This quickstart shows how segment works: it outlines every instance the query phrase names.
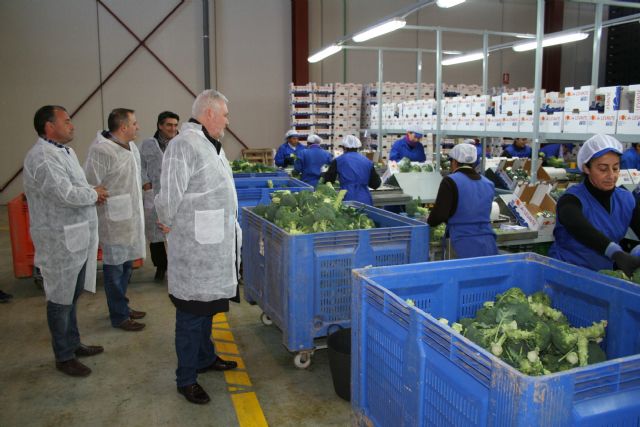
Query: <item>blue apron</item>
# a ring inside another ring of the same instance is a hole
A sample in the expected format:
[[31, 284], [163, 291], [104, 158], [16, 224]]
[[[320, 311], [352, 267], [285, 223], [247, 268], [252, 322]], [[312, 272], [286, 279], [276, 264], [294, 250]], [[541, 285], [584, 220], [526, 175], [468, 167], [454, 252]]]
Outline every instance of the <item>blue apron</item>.
[[336, 158], [337, 168], [341, 189], [347, 190], [344, 201], [356, 201], [364, 203], [368, 205], [373, 205], [372, 198], [368, 188], [369, 180], [373, 163], [365, 157], [357, 152], [345, 152], [344, 154]]
[[315, 187], [317, 184], [321, 175], [322, 166], [329, 164], [332, 158], [331, 154], [323, 149], [318, 144], [313, 144], [299, 154], [295, 164], [295, 170], [301, 173], [301, 180]]
[[[585, 185], [582, 183], [568, 188], [565, 194], [570, 194], [578, 198], [582, 205], [582, 213], [592, 225], [612, 241], [619, 243], [625, 235], [629, 226], [635, 206], [634, 196], [626, 190], [616, 188], [611, 197], [611, 213], [607, 212], [603, 206], [591, 195]], [[560, 222], [557, 222], [554, 229], [554, 235], [555, 241], [550, 248], [548, 256], [596, 271], [613, 268], [613, 263], [610, 259], [577, 241]]]
[[494, 184], [483, 176], [480, 180], [473, 180], [461, 172], [455, 172], [449, 176], [457, 186], [458, 192], [458, 204], [455, 212], [447, 222], [447, 234], [450, 238], [457, 258], [466, 258], [496, 255], [498, 251], [496, 243], [496, 236], [490, 225], [490, 216], [494, 192]]
[[426, 156], [424, 152], [424, 146], [420, 142], [416, 143], [415, 147], [411, 147], [406, 136], [396, 141], [392, 146], [391, 151], [389, 155], [389, 160], [399, 161], [406, 157], [415, 162], [426, 162]]
[[294, 150], [287, 141], [278, 148], [274, 160], [276, 166], [281, 167], [285, 167], [294, 164], [294, 160], [291, 156], [291, 154], [295, 154], [295, 156], [299, 156], [300, 154], [305, 148], [302, 144], [298, 144]]
[[522, 158], [531, 157], [532, 151], [531, 147], [527, 146], [521, 149], [519, 149], [514, 145], [516, 144], [511, 144], [505, 148], [505, 151], [512, 157], [518, 157]]

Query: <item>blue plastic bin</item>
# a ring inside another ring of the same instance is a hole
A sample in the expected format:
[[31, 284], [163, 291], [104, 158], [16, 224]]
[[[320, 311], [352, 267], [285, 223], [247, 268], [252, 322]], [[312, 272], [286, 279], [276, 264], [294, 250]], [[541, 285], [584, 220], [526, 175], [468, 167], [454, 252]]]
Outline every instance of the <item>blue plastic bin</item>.
[[[357, 314], [352, 321], [352, 407], [357, 425], [400, 426], [626, 426], [640, 425], [640, 286], [535, 254], [524, 253], [511, 255], [354, 270], [353, 312]], [[550, 296], [554, 307], [563, 311], [574, 326], [588, 326], [603, 319], [608, 321], [604, 346], [610, 361], [540, 377], [526, 376], [436, 320], [441, 316], [453, 321], [463, 317], [472, 317], [483, 302], [515, 285], [528, 294], [542, 290]], [[415, 307], [408, 306], [405, 299], [413, 299]]]
[[349, 327], [351, 320], [351, 270], [358, 267], [402, 264], [427, 261], [429, 252], [429, 226], [421, 222], [356, 202], [346, 202], [346, 204], [360, 209], [381, 228], [296, 235], [291, 235], [245, 207], [243, 214], [243, 246], [244, 294], [247, 301], [257, 303], [262, 309], [283, 332], [283, 344], [291, 351], [314, 350], [314, 338], [326, 336], [328, 327], [335, 325]]
[[[292, 192], [296, 192], [305, 190], [314, 191], [314, 187], [300, 180], [284, 176], [286, 177], [265, 177], [243, 178], [234, 178], [239, 207], [238, 220], [242, 228], [242, 207], [252, 207], [256, 206], [261, 202], [266, 203], [270, 203], [269, 194], [280, 190], [288, 190]], [[268, 188], [268, 181], [272, 182], [274, 188]]]
[[285, 178], [289, 176], [287, 172], [283, 170], [280, 170], [272, 172], [265, 172], [257, 173], [259, 172], [237, 173], [233, 173], [233, 179], [240, 178], [265, 178], [269, 179], [275, 177], [281, 178]]

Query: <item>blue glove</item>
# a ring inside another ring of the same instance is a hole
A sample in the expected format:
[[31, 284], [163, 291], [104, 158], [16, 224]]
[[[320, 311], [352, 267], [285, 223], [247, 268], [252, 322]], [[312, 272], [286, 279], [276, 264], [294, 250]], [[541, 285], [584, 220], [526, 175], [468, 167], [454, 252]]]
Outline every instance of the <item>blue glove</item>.
[[638, 244], [631, 250], [630, 254], [633, 256], [640, 256], [640, 244]]

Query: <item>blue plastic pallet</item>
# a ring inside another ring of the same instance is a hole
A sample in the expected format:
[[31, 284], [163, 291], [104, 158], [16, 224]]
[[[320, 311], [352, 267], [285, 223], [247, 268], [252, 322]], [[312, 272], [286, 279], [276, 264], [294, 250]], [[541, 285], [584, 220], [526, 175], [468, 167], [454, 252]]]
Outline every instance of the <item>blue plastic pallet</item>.
[[427, 261], [429, 252], [429, 226], [421, 222], [356, 202], [345, 203], [360, 209], [380, 227], [375, 229], [317, 233], [302, 235], [290, 235], [275, 225], [245, 208], [243, 214], [243, 246], [242, 250], [245, 292], [245, 297], [248, 301], [257, 303], [262, 309], [283, 332], [283, 344], [291, 351], [313, 350], [313, 338], [326, 336], [328, 328], [333, 325], [348, 327], [351, 321], [351, 269], [371, 265], [392, 265]]
[[[245, 178], [234, 178], [234, 182], [236, 189], [239, 210], [238, 215], [238, 221], [242, 227], [242, 207], [252, 207], [257, 206], [262, 200], [262, 203], [270, 203], [269, 194], [276, 191], [283, 190], [288, 190], [292, 192], [296, 192], [305, 190], [312, 191], [314, 190], [313, 186], [297, 179], [291, 178], [286, 176], [282, 177], [262, 177]], [[274, 188], [268, 188], [268, 181], [272, 182]]]
[[[640, 286], [535, 254], [524, 253], [511, 255], [354, 270], [353, 304], [352, 341], [351, 399], [356, 425], [397, 426], [640, 426]], [[441, 316], [453, 321], [463, 317], [473, 317], [484, 302], [515, 285], [528, 294], [542, 290], [550, 296], [554, 307], [563, 311], [574, 326], [588, 326], [603, 319], [608, 321], [604, 347], [610, 361], [540, 377], [526, 376], [436, 320]], [[408, 306], [405, 299], [413, 299], [415, 307]]]

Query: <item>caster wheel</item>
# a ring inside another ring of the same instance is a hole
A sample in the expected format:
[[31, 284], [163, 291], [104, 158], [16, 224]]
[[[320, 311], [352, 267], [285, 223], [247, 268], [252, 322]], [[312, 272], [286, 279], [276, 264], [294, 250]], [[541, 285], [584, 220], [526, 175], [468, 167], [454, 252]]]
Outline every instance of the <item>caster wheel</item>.
[[273, 322], [268, 315], [265, 314], [267, 313], [262, 313], [260, 319], [264, 325], [269, 326], [273, 324]]
[[306, 352], [302, 352], [297, 354], [296, 354], [294, 358], [294, 363], [297, 368], [301, 369], [305, 369], [309, 367], [311, 363], [311, 354]]

